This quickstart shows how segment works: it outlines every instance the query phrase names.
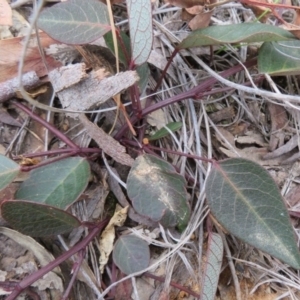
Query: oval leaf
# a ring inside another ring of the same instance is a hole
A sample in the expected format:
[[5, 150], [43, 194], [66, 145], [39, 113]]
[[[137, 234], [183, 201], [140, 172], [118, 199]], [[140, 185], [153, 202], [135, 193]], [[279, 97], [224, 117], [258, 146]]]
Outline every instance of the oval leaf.
[[182, 228], [188, 221], [190, 212], [187, 200], [187, 193], [185, 187], [186, 183], [184, 178], [178, 174], [172, 165], [163, 160], [151, 155], [142, 155], [137, 158], [131, 168], [127, 181], [127, 192], [129, 197], [132, 201], [134, 209], [140, 214], [148, 217], [156, 222], [160, 222], [163, 226], [168, 227], [180, 226]]
[[85, 158], [75, 157], [55, 162], [40, 168], [31, 171], [29, 179], [23, 182], [20, 187], [15, 196], [16, 199], [23, 199], [43, 203], [63, 209], [64, 209], [75, 201], [85, 189], [88, 183], [90, 172], [89, 165]]
[[18, 175], [20, 169], [19, 165], [10, 159], [4, 156], [5, 155], [0, 155], [0, 190], [1, 190], [6, 187], [9, 183], [11, 183], [14, 178]]
[[300, 269], [300, 256], [287, 210], [279, 191], [275, 183], [267, 171], [257, 164], [251, 161], [243, 159], [228, 159], [215, 164], [207, 179], [206, 186], [206, 191], [208, 203], [212, 213], [221, 224], [225, 228], [231, 233], [247, 243], [265, 252], [270, 254], [297, 269]]
[[274, 43], [269, 42], [263, 44], [259, 51], [258, 60], [259, 73], [267, 73], [273, 75], [296, 75], [300, 74], [300, 40], [294, 41], [289, 41]]
[[54, 39], [67, 44], [86, 44], [95, 40], [111, 30], [109, 20], [107, 6], [99, 1], [95, 0], [71, 0], [66, 2], [61, 2], [49, 8], [44, 9], [41, 13], [37, 22], [37, 26], [44, 31]]
[[[169, 135], [169, 131], [164, 127], [163, 127], [154, 134], [148, 138], [149, 141], [153, 141], [164, 137], [168, 135]], [[182, 123], [180, 122], [171, 122], [165, 126], [173, 132], [174, 132], [181, 128], [182, 127]]]
[[1, 208], [2, 217], [15, 229], [23, 234], [38, 237], [62, 234], [80, 226], [81, 224], [77, 218], [66, 212], [57, 208], [42, 204], [38, 204], [33, 202], [18, 200], [10, 200], [2, 203]]
[[122, 272], [128, 275], [137, 272], [141, 271], [149, 266], [150, 258], [150, 253], [148, 244], [143, 240], [135, 236], [131, 235], [120, 236], [114, 247], [113, 254], [113, 258], [114, 262]]
[[269, 41], [291, 40], [295, 40], [295, 36], [289, 32], [283, 29], [274, 26], [258, 23], [243, 23], [239, 24], [216, 26], [211, 26], [206, 28], [193, 31], [190, 35], [179, 44], [178, 48], [182, 49], [203, 46], [216, 45], [229, 43], [249, 43]]
[[214, 300], [219, 280], [219, 277], [221, 269], [223, 256], [223, 244], [222, 239], [220, 235], [216, 233], [211, 233], [209, 236], [207, 252], [207, 257], [203, 277], [202, 284], [201, 299], [210, 300]]
[[152, 13], [151, 0], [127, 0], [127, 6], [129, 18], [130, 37], [131, 43], [132, 55], [132, 59], [135, 65], [140, 65], [146, 62], [150, 54], [152, 46], [153, 38]]

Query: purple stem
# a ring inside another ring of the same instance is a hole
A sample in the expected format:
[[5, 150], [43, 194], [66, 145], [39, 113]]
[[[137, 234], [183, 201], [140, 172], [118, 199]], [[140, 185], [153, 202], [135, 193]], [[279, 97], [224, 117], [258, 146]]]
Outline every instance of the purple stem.
[[[143, 117], [154, 111], [174, 103], [180, 101], [190, 98], [201, 100], [204, 94], [204, 92], [211, 88], [218, 80], [214, 78], [209, 78], [195, 87], [188, 91], [159, 102], [146, 108], [141, 111], [141, 117]], [[230, 76], [244, 69], [243, 65], [238, 65], [233, 67], [228, 70], [222, 72], [219, 74], [225, 78]], [[115, 140], [120, 140], [123, 135], [128, 128], [128, 124], [124, 124], [119, 131], [115, 136]], [[257, 64], [257, 59], [253, 59], [244, 63], [244, 65], [248, 68]], [[141, 118], [137, 118], [137, 116], [133, 116], [130, 121], [133, 125]]]
[[82, 249], [78, 254], [78, 259], [74, 264], [75, 267], [73, 271], [72, 277], [64, 294], [62, 298], [62, 300], [67, 300], [70, 293], [73, 285], [76, 279], [80, 269], [82, 263], [84, 259], [85, 253], [86, 252], [85, 249]]
[[[33, 158], [43, 156], [47, 156], [60, 154], [69, 153], [72, 155], [88, 153], [101, 153], [102, 151], [101, 149], [97, 148], [76, 148], [78, 149], [70, 148], [63, 148], [61, 149], [57, 149], [53, 150], [45, 151], [22, 155], [22, 157], [29, 158]], [[14, 160], [18, 160], [19, 158], [18, 156], [14, 156], [13, 158]]]
[[34, 113], [28, 108], [20, 103], [14, 100], [13, 99], [12, 103], [19, 108], [29, 115], [31, 118], [38, 122], [50, 131], [55, 135], [69, 146], [69, 147], [78, 149], [79, 147], [72, 141], [57, 129]]
[[[197, 298], [198, 300], [200, 297], [200, 295], [190, 290], [179, 284], [172, 281], [171, 280], [170, 285], [189, 294]], [[157, 276], [148, 272], [145, 272], [144, 275], [145, 276], [164, 283], [165, 279], [164, 277]]]
[[108, 222], [108, 218], [98, 224], [88, 235], [73, 247], [64, 253], [53, 261], [47, 265], [43, 267], [36, 272], [28, 276], [20, 282], [14, 290], [5, 300], [14, 300], [17, 296], [21, 294], [23, 290], [52, 270], [60, 264], [75, 254], [79, 251], [85, 248], [93, 239], [104, 227]]

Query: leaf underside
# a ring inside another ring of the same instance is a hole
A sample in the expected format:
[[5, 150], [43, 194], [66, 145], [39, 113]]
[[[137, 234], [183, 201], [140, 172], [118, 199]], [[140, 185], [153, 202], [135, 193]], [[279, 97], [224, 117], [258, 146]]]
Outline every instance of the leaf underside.
[[107, 6], [101, 2], [96, 0], [70, 0], [65, 2], [61, 2], [49, 8], [43, 10], [40, 15], [37, 22], [37, 26], [44, 31], [54, 39], [67, 44], [74, 44], [76, 45], [89, 43], [95, 40], [111, 30]]
[[135, 65], [140, 65], [146, 62], [150, 54], [152, 46], [153, 36], [152, 15], [151, 0], [127, 0], [127, 6], [129, 18], [130, 36], [131, 45], [132, 53], [132, 59]]
[[222, 239], [220, 235], [216, 233], [210, 233], [209, 236], [207, 252], [206, 257], [207, 257], [203, 274], [202, 287], [201, 295], [203, 300], [214, 300], [219, 280], [219, 277], [221, 269], [223, 256], [223, 244]]
[[206, 185], [206, 191], [208, 203], [212, 213], [224, 228], [245, 242], [265, 252], [270, 254], [297, 269], [300, 269], [300, 256], [287, 210], [279, 191], [275, 183], [267, 171], [252, 161], [238, 158], [239, 159], [230, 159], [222, 161], [215, 165], [208, 177]]

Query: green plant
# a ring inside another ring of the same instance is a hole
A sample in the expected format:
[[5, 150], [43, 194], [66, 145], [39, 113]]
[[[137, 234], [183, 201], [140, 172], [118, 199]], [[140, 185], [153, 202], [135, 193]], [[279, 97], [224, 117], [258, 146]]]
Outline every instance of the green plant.
[[[247, 243], [278, 258], [296, 269], [300, 269], [300, 258], [287, 211], [275, 183], [267, 172], [261, 167], [253, 162], [242, 159], [231, 159], [218, 162], [183, 153], [138, 143], [127, 138], [128, 125], [124, 124], [114, 137], [128, 147], [132, 146], [139, 151], [149, 153], [158, 150], [212, 163], [212, 169], [206, 180], [206, 190], [208, 203], [212, 213], [222, 225], [231, 233]], [[86, 158], [68, 158], [59, 162], [55, 162], [32, 171], [29, 179], [22, 184], [15, 197], [4, 202], [1, 207], [3, 217], [15, 228], [25, 234], [35, 236], [54, 235], [69, 231], [81, 225], [90, 226], [66, 212], [67, 208], [77, 199], [87, 185], [89, 174], [89, 168]], [[154, 155], [142, 154], [134, 162], [127, 180], [127, 193], [136, 212], [154, 222], [168, 228], [176, 227], [183, 232], [188, 225], [190, 214], [190, 206], [186, 189], [187, 176], [179, 175], [176, 167]], [[137, 69], [141, 79], [140, 83], [130, 88], [133, 114], [131, 121], [132, 125], [142, 125], [147, 114], [158, 109], [189, 98], [200, 100], [206, 95], [219, 92], [209, 90], [217, 80], [210, 78], [188, 91], [155, 104], [149, 105], [142, 109], [140, 102], [140, 93], [145, 87], [149, 70], [147, 65], [147, 61], [152, 45], [152, 29], [150, 1], [128, 2], [130, 38], [123, 32], [117, 32], [119, 59], [129, 70]], [[108, 47], [114, 52], [115, 48], [112, 37], [108, 11], [105, 5], [95, 0], [88, 0], [83, 8], [81, 0], [74, 0], [55, 5], [41, 12], [37, 25], [58, 41], [68, 44], [86, 44], [104, 35]], [[284, 45], [298, 45], [293, 35], [282, 29], [272, 26], [254, 23], [211, 27], [193, 32], [176, 47], [161, 77], [163, 79], [172, 60], [179, 51], [194, 47], [227, 44], [263, 42], [258, 58], [258, 66], [264, 72], [276, 73], [288, 71], [282, 62], [277, 69], [270, 61], [267, 66], [264, 51], [270, 47], [280, 47]], [[137, 243], [137, 237], [128, 236], [118, 239], [113, 255], [115, 263], [125, 274], [143, 271], [149, 264], [148, 246], [140, 239], [140, 250], [133, 246]], [[219, 234], [209, 232], [208, 262], [205, 266], [202, 296], [211, 293], [208, 299], [214, 298], [223, 252], [223, 245]], [[20, 167], [6, 157], [1, 157], [0, 187], [4, 188], [20, 171]], [[82, 251], [86, 244], [103, 228], [98, 224], [92, 224], [93, 229], [87, 239], [71, 252]], [[228, 77], [243, 69], [243, 66], [236, 66], [221, 73], [223, 77]], [[165, 137], [170, 131], [163, 129], [148, 139], [152, 141]], [[87, 151], [79, 151], [78, 147], [69, 141], [70, 155], [77, 153], [87, 155]], [[174, 122], [165, 126], [171, 131], [176, 131], [183, 123]], [[141, 128], [138, 132], [138, 140], [142, 141], [146, 132]], [[244, 64], [252, 67], [257, 62], [253, 60]], [[78, 8], [85, 12], [78, 16]], [[142, 253], [142, 260], [135, 259]], [[213, 283], [209, 279], [212, 275], [215, 279]], [[49, 185], [49, 176], [54, 177]], [[124, 255], [130, 259], [123, 260]], [[55, 268], [57, 262], [50, 266]], [[41, 276], [42, 271], [35, 276]], [[63, 175], [58, 179], [57, 174]]]

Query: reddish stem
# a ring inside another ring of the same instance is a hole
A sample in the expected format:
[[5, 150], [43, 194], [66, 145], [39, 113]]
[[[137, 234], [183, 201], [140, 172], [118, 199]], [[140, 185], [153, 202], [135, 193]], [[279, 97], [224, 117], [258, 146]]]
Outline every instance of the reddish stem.
[[78, 260], [75, 262], [73, 267], [75, 267], [72, 273], [72, 277], [64, 294], [62, 298], [62, 300], [67, 300], [68, 298], [74, 283], [76, 279], [80, 269], [86, 253], [85, 249], [83, 249], [79, 251], [78, 256]]
[[206, 161], [204, 162], [214, 163], [215, 161], [214, 159], [210, 159], [201, 157], [196, 155], [190, 154], [185, 153], [171, 150], [163, 148], [157, 147], [150, 145], [144, 145], [144, 148], [147, 148], [155, 150], [160, 151], [177, 155], [182, 156], [183, 156], [197, 160]]
[[[179, 284], [175, 282], [171, 281], [170, 284], [172, 286], [189, 294], [197, 298], [198, 300], [200, 297], [200, 295]], [[143, 275], [145, 276], [164, 283], [165, 279], [164, 277], [157, 276], [148, 272], [145, 272]]]
[[73, 247], [64, 253], [53, 261], [47, 265], [43, 267], [36, 272], [28, 276], [20, 282], [14, 290], [5, 300], [13, 300], [22, 293], [22, 291], [49, 272], [76, 253], [81, 250], [85, 248], [98, 234], [106, 225], [108, 223], [108, 219], [107, 219], [97, 224], [88, 235]]
[[61, 140], [66, 143], [69, 147], [78, 149], [79, 147], [65, 135], [46, 121], [34, 113], [28, 108], [20, 103], [14, 100], [11, 102], [16, 106], [22, 110], [31, 117], [31, 118], [39, 123], [50, 131], [55, 135]]
[[[57, 149], [53, 150], [45, 151], [22, 155], [22, 157], [28, 158], [32, 158], [46, 156], [62, 154], [66, 153], [70, 153], [70, 155], [84, 154], [87, 153], [97, 153], [101, 154], [102, 150], [98, 148], [76, 148], [78, 149], [70, 148], [65, 148], [61, 149]], [[16, 160], [20, 159], [20, 157], [16, 156], [14, 156], [13, 159]]]
[[[141, 117], [144, 117], [150, 113], [154, 111], [179, 101], [185, 100], [189, 98], [195, 98], [200, 101], [206, 90], [210, 89], [218, 80], [214, 78], [209, 78], [195, 87], [188, 91], [156, 103], [146, 108], [141, 111]], [[243, 70], [245, 65], [248, 68], [253, 66], [257, 64], [257, 59], [253, 59], [244, 63], [244, 66], [240, 65], [235, 66], [227, 70], [220, 73], [221, 76], [225, 78], [231, 76], [236, 73]], [[124, 124], [119, 131], [115, 136], [115, 140], [120, 140], [123, 135], [128, 128], [128, 124]], [[133, 116], [130, 121], [133, 126], [140, 119], [136, 117], [138, 116]]]

